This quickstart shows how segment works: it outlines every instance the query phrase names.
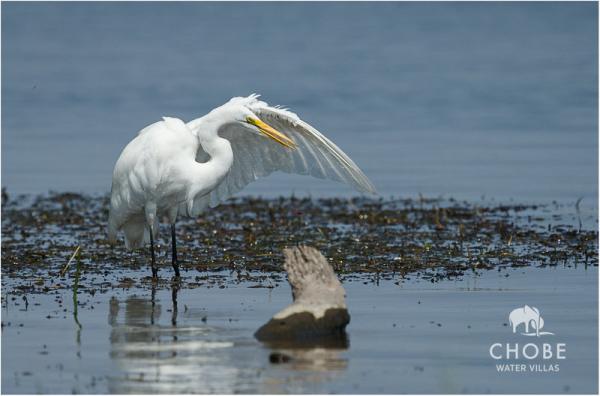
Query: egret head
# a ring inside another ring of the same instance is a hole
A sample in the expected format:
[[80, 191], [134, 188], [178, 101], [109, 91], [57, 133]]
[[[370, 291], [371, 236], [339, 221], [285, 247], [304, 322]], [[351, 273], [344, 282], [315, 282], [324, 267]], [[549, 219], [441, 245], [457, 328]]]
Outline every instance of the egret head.
[[295, 148], [296, 146], [295, 142], [282, 133], [277, 130], [260, 119], [255, 113], [242, 103], [237, 103], [233, 100], [225, 105], [227, 114], [234, 119], [236, 123], [239, 123], [252, 132], [269, 138], [288, 148]]

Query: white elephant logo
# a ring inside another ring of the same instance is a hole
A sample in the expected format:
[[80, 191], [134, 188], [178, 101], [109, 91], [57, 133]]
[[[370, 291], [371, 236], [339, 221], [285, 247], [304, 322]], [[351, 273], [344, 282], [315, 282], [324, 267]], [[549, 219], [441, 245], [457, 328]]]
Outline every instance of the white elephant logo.
[[[524, 306], [513, 310], [509, 315], [509, 322], [512, 327], [513, 333], [516, 333], [519, 325], [524, 324], [525, 332], [520, 334], [530, 336], [551, 335], [554, 333], [546, 332], [539, 332], [544, 326], [544, 321], [540, 314], [539, 310], [535, 307], [531, 307], [526, 305]], [[530, 333], [530, 326], [535, 331]]]

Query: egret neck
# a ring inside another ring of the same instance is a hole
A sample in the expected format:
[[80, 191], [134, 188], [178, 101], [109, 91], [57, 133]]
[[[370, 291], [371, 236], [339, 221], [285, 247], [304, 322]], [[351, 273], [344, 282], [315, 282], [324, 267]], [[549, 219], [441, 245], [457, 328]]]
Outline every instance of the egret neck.
[[191, 184], [188, 194], [192, 197], [205, 194], [213, 190], [223, 179], [229, 171], [233, 163], [233, 153], [230, 142], [226, 139], [222, 138], [218, 135], [218, 130], [223, 126], [222, 122], [217, 117], [213, 118], [210, 113], [207, 115], [189, 122], [187, 126], [197, 138], [199, 144], [202, 148], [210, 157], [209, 161], [202, 163], [197, 163], [196, 173], [200, 182]]

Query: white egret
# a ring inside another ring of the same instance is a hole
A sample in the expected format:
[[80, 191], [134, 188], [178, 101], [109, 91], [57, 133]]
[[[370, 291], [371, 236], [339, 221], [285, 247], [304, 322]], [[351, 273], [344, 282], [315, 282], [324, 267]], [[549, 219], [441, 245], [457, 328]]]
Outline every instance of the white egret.
[[374, 186], [353, 161], [332, 142], [293, 113], [280, 107], [273, 107], [258, 99], [259, 95], [254, 94], [247, 97], [236, 97], [202, 117], [186, 123], [179, 119], [165, 117], [160, 121], [146, 127], [125, 147], [115, 165], [112, 182], [108, 231], [109, 241], [115, 242], [118, 230], [124, 230], [126, 247], [131, 249], [150, 243], [153, 279], [158, 277], [153, 246], [159, 231], [158, 219], [166, 217], [171, 226], [172, 260], [175, 276], [179, 277], [176, 247], [175, 224], [178, 215], [193, 216], [219, 204], [255, 180], [276, 171], [301, 174], [344, 182], [362, 192], [376, 193]]

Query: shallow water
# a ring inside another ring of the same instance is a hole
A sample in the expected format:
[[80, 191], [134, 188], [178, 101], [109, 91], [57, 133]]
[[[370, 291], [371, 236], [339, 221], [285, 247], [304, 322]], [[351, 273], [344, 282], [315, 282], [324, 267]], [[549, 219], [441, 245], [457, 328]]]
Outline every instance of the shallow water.
[[[268, 357], [274, 351], [256, 341], [251, 334], [291, 299], [288, 287], [250, 288], [245, 284], [223, 288], [200, 288], [182, 290], [106, 289], [93, 294], [80, 290], [78, 312], [79, 329], [74, 319], [72, 293], [63, 290], [52, 294], [28, 294], [26, 306], [22, 296], [3, 294], [2, 319], [2, 389], [4, 393], [174, 393], [183, 392], [206, 393], [473, 393], [596, 393], [598, 381], [598, 344], [597, 267], [508, 269], [471, 273], [458, 280], [443, 280], [436, 283], [406, 278], [404, 282], [383, 281], [376, 285], [357, 278], [345, 282], [352, 319], [348, 329], [350, 344], [347, 349], [275, 350], [291, 357], [290, 363], [271, 364]], [[513, 373], [496, 373], [496, 361], [489, 357], [489, 347], [495, 343], [566, 343], [566, 359], [543, 361], [539, 359], [525, 362], [543, 365], [559, 363], [559, 372]], [[545, 321], [544, 331], [555, 333], [539, 338], [513, 334], [507, 322], [509, 311], [526, 304], [538, 307]], [[10, 282], [4, 279], [3, 292], [10, 290]]]
[[[472, 200], [481, 198], [545, 203], [557, 200], [567, 204], [583, 197], [582, 207], [596, 207], [598, 189], [597, 90], [598, 82], [597, 3], [352, 3], [288, 4], [266, 3], [151, 3], [2, 3], [2, 182], [10, 193], [59, 191], [108, 192], [113, 165], [123, 147], [143, 127], [166, 115], [189, 119], [203, 114], [233, 96], [259, 92], [271, 103], [287, 105], [338, 143], [361, 166], [383, 195], [440, 195]], [[337, 196], [351, 193], [348, 187], [297, 176], [275, 175], [252, 185], [245, 192], [267, 196], [290, 195]]]

